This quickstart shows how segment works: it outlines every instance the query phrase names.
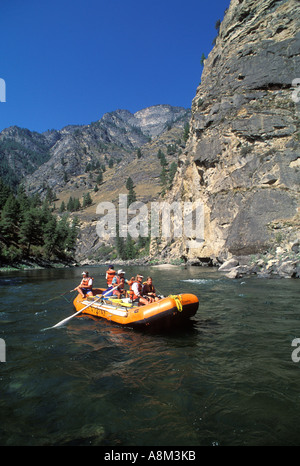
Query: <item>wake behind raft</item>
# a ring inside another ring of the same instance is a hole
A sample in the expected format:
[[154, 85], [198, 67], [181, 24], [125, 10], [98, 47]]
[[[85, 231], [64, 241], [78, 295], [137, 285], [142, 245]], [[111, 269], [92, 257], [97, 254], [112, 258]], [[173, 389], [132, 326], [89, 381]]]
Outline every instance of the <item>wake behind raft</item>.
[[140, 306], [131, 302], [129, 298], [118, 299], [113, 297], [101, 297], [106, 289], [93, 289], [93, 296], [87, 296], [83, 299], [79, 293], [73, 302], [77, 313], [82, 309], [82, 313], [96, 317], [102, 318], [120, 325], [136, 328], [140, 328], [152, 326], [171, 326], [183, 323], [196, 314], [199, 304], [199, 300], [195, 295], [186, 293], [161, 298], [159, 301]]

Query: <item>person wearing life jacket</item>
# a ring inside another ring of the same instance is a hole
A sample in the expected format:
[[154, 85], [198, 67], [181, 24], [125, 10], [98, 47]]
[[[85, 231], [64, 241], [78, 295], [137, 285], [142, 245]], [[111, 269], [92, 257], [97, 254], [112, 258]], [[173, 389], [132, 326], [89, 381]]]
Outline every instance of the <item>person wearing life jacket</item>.
[[147, 281], [145, 283], [144, 281], [143, 290], [143, 296], [152, 298], [153, 301], [159, 301], [159, 299], [156, 294], [155, 288], [152, 282], [152, 277], [147, 277]]
[[93, 295], [92, 290], [93, 282], [93, 278], [91, 277], [89, 277], [89, 273], [86, 271], [85, 270], [82, 274], [83, 277], [79, 286], [74, 289], [82, 296], [83, 299], [86, 295]]
[[134, 291], [133, 293], [132, 286], [135, 281], [135, 277], [131, 277], [130, 280], [127, 281], [127, 283], [129, 286], [129, 291], [128, 293], [131, 300], [132, 301], [133, 301]]
[[113, 265], [110, 265], [107, 271], [106, 270], [106, 275], [107, 287], [110, 287], [112, 285], [112, 281], [116, 274], [116, 272]]
[[[123, 293], [125, 296], [126, 292], [124, 288], [124, 284], [128, 281], [124, 278], [125, 272], [121, 268], [114, 277], [113, 277], [111, 285], [112, 288], [116, 288], [112, 293], [113, 295], [118, 296], [119, 299]], [[118, 288], [115, 287], [118, 286]]]
[[[125, 285], [125, 279], [126, 278], [122, 277], [120, 278], [119, 279], [118, 286], [117, 288], [113, 290], [113, 295], [114, 295], [119, 299], [123, 297], [127, 297], [127, 292], [124, 287]], [[116, 286], [115, 284], [114, 287]]]
[[132, 285], [133, 296], [132, 298], [133, 302], [144, 305], [149, 304], [149, 300], [142, 296], [143, 285], [142, 282], [143, 276], [138, 274], [136, 277], [135, 281]]
[[124, 279], [125, 283], [128, 283], [128, 280], [124, 278], [125, 273], [126, 272], [121, 269], [119, 269], [117, 273], [118, 274], [114, 276], [112, 280], [111, 286], [114, 287], [120, 283], [121, 279]]

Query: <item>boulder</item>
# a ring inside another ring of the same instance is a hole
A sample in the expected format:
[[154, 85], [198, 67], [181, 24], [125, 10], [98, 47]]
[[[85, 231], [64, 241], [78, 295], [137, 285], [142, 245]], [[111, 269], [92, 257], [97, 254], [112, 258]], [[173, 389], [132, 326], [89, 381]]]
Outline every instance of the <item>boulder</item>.
[[229, 271], [234, 268], [238, 266], [239, 263], [237, 259], [235, 258], [231, 258], [231, 259], [225, 262], [219, 267], [219, 271]]

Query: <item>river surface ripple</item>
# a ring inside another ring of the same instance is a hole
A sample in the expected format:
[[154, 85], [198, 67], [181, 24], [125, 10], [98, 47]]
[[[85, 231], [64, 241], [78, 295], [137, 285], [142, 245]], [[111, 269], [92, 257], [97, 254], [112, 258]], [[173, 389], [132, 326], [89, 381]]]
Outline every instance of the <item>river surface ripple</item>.
[[[125, 267], [127, 278], [138, 272], [151, 276], [160, 293], [165, 295], [183, 292], [196, 293], [200, 302], [197, 314], [186, 327], [166, 332], [146, 332], [136, 331], [86, 316], [74, 318], [65, 327], [43, 331], [74, 312], [72, 301], [74, 293], [52, 299], [79, 285], [82, 269], [41, 270], [0, 273], [0, 336], [6, 344], [6, 362], [0, 362], [0, 445], [65, 445], [154, 446], [255, 445], [300, 445], [300, 364], [292, 361], [292, 340], [300, 337], [299, 280], [245, 278], [232, 281], [214, 269], [195, 267], [186, 268], [178, 266], [169, 269], [152, 267]], [[105, 286], [105, 267], [89, 268], [97, 286]]]

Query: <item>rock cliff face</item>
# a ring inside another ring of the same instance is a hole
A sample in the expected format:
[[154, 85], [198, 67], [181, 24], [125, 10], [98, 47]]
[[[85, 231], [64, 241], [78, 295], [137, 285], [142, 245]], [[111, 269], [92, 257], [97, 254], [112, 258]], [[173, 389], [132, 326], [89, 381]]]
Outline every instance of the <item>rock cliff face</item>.
[[174, 242], [169, 250], [171, 255], [181, 255], [192, 262], [198, 259], [222, 262], [232, 256], [242, 256], [256, 254], [269, 250], [273, 247], [296, 241], [299, 234], [300, 130], [299, 126], [300, 104], [293, 99], [292, 81], [300, 76], [300, 2], [291, 0], [232, 0], [221, 25], [215, 47], [205, 61], [201, 82], [193, 99], [189, 138], [186, 149], [179, 162], [175, 186], [169, 200], [194, 201], [198, 199], [204, 203], [205, 220], [204, 241], [199, 248], [188, 249], [187, 238]]

